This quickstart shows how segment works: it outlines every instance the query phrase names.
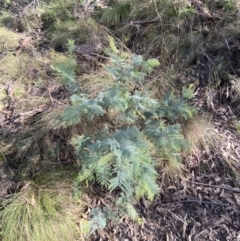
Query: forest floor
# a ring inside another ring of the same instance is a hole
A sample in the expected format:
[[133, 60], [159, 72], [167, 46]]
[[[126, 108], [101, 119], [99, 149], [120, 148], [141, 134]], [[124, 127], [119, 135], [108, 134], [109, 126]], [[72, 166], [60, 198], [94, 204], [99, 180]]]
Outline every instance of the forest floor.
[[[226, 165], [221, 153], [215, 153], [214, 150], [208, 153], [202, 150], [197, 150], [194, 154], [185, 158], [184, 163], [186, 174], [174, 182], [170, 182], [169, 185], [159, 179], [159, 184], [161, 187], [161, 194], [154, 199], [153, 203], [149, 205], [146, 200], [142, 200], [137, 204], [137, 208], [144, 219], [144, 224], [140, 225], [134, 223], [127, 219], [123, 221], [118, 227], [113, 230], [109, 229], [109, 233], [104, 233], [107, 239], [97, 238], [93, 240], [108, 240], [161, 241], [170, 241], [184, 240], [189, 241], [193, 240], [204, 241], [223, 241], [227, 240], [236, 241], [240, 240], [240, 179], [229, 175], [230, 172]], [[240, 166], [240, 137], [231, 125], [231, 117], [235, 118], [240, 116], [233, 114], [229, 105], [216, 106], [216, 111], [213, 116], [213, 127], [220, 135], [222, 139], [222, 148], [238, 162], [238, 171]], [[198, 101], [202, 98], [197, 97]]]
[[[142, 199], [136, 206], [145, 223], [140, 225], [126, 218], [121, 220], [120, 224], [111, 228], [111, 223], [106, 230], [97, 234], [92, 240], [153, 241], [196, 240], [203, 241], [208, 240], [214, 241], [218, 240], [222, 241], [229, 240], [229, 241], [240, 240], [240, 180], [229, 175], [229, 170], [224, 163], [221, 153], [215, 153], [211, 150], [208, 154], [206, 151], [196, 150], [196, 153], [184, 159], [184, 167], [186, 171], [185, 175], [170, 183], [159, 181], [161, 188], [161, 194], [154, 199], [153, 203], [149, 204], [146, 200]], [[222, 148], [239, 162], [239, 172], [240, 166], [240, 137], [231, 125], [231, 120], [240, 118], [239, 111], [236, 107], [233, 111], [231, 105], [224, 104], [220, 106], [215, 106], [215, 111], [212, 120], [214, 130], [222, 137]], [[6, 197], [9, 193], [6, 192], [12, 184], [10, 179], [11, 173], [5, 163], [1, 165], [1, 184], [0, 197]], [[41, 110], [32, 109], [27, 115], [31, 116], [44, 110], [44, 105]], [[14, 118], [8, 113], [8, 123], [16, 123], [16, 118]], [[202, 102], [201, 95], [196, 95], [196, 102]], [[4, 119], [5, 123], [2, 123], [2, 129], [6, 128], [6, 119]], [[104, 203], [108, 203], [108, 198], [103, 196]], [[0, 114], [7, 114], [4, 111]], [[55, 101], [61, 101], [59, 98]], [[33, 99], [36, 97], [31, 95]], [[25, 116], [21, 114], [17, 116]]]
[[[210, 101], [205, 97], [209, 95], [206, 86], [202, 86], [196, 90], [192, 104], [197, 107], [199, 111], [211, 124], [212, 131], [218, 139], [215, 143], [216, 147], [202, 148], [196, 148], [192, 154], [184, 156], [183, 160], [184, 168], [183, 174], [174, 178], [160, 175], [158, 182], [160, 187], [160, 193], [151, 204], [143, 198], [135, 205], [143, 221], [142, 223], [134, 222], [127, 217], [123, 217], [117, 225], [109, 223], [106, 229], [97, 232], [88, 239], [98, 241], [209, 241], [240, 241], [240, 135], [234, 123], [240, 119], [240, 104], [231, 102], [227, 100], [219, 100], [217, 95]], [[45, 33], [36, 29], [19, 33], [8, 29], [13, 34], [11, 40], [0, 40], [0, 74], [4, 77], [0, 79], [0, 135], [5, 138], [16, 133], [16, 140], [22, 132], [26, 133], [29, 124], [39, 116], [48, 114], [67, 105], [68, 94], [56, 81], [50, 66], [54, 60], [60, 56], [58, 51], [50, 53], [51, 49], [50, 43], [44, 37]], [[5, 157], [11, 158], [16, 153], [4, 154], [6, 146], [1, 150], [0, 181], [0, 201], [8, 198], [17, 189], [19, 172], [18, 164], [5, 159]], [[88, 200], [88, 207], [107, 206], [114, 197], [104, 193], [99, 193], [99, 198]], [[67, 164], [72, 157], [60, 155], [60, 158], [50, 163], [59, 162], [61, 167]], [[42, 167], [34, 166], [33, 175]], [[208, 69], [202, 69], [203, 75]], [[23, 81], [32, 79], [29, 83]], [[21, 68], [21, 73], [16, 69]], [[14, 70], [17, 75], [12, 75]], [[42, 78], [42, 83], [37, 81]], [[232, 62], [238, 62], [235, 58]], [[193, 128], [193, 131], [201, 131]]]
[[[236, 241], [240, 240], [240, 180], [229, 174], [231, 172], [226, 165], [221, 153], [215, 153], [214, 149], [207, 152], [206, 150], [196, 149], [194, 154], [188, 156], [183, 160], [185, 172], [183, 176], [179, 177], [174, 180], [165, 180], [159, 179], [159, 185], [161, 189], [160, 195], [150, 204], [142, 198], [136, 207], [144, 221], [142, 225], [130, 220], [129, 218], [123, 218], [117, 226], [111, 224], [103, 231], [97, 233], [96, 236], [92, 236], [91, 240], [152, 241], [173, 241], [177, 240], [222, 241]], [[223, 104], [215, 107], [211, 122], [214, 129], [222, 139], [222, 149], [225, 154], [229, 155], [237, 161], [239, 172], [240, 166], [240, 136], [234, 127], [231, 123], [235, 119], [240, 117], [238, 108], [232, 109], [231, 105]], [[0, 175], [1, 183], [0, 198], [10, 195], [9, 190], [13, 183], [12, 179], [13, 175], [12, 167], [8, 167], [6, 163], [2, 163], [0, 168], [1, 176]], [[100, 196], [103, 201], [89, 200], [89, 205], [93, 207], [98, 205], [102, 207], [106, 205], [110, 201], [109, 196], [102, 193]], [[204, 102], [200, 93], [195, 98], [196, 105], [200, 102]], [[14, 123], [14, 118], [10, 115], [7, 123]], [[1, 129], [7, 128], [5, 123]], [[206, 109], [206, 103], [201, 106]], [[31, 98], [36, 98], [33, 94]], [[56, 101], [61, 101], [61, 99], [56, 99]]]

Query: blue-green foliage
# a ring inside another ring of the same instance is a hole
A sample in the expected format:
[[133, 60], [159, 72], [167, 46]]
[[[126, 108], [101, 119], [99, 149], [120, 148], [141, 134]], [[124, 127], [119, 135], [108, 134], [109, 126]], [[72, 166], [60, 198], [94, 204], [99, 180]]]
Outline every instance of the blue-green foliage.
[[107, 68], [109, 72], [113, 75], [115, 82], [120, 82], [125, 83], [131, 81], [135, 82], [136, 83], [142, 83], [147, 74], [151, 72], [153, 67], [154, 67], [160, 64], [159, 63], [156, 59], [151, 59], [147, 61], [144, 61], [142, 56], [133, 54], [129, 60], [128, 56], [120, 56], [114, 53], [109, 50], [105, 51], [110, 57], [113, 64], [113, 65]]
[[[136, 200], [145, 195], [150, 201], [160, 191], [156, 182], [157, 174], [155, 167], [155, 158], [168, 159], [181, 161], [180, 154], [186, 147], [186, 142], [181, 133], [181, 126], [177, 124], [177, 120], [182, 118], [187, 119], [192, 117], [194, 110], [187, 102], [193, 95], [191, 89], [184, 88], [182, 96], [177, 96], [170, 92], [161, 100], [154, 98], [150, 90], [145, 87], [146, 76], [150, 74], [153, 68], [160, 64], [154, 59], [144, 61], [142, 56], [136, 55], [129, 55], [125, 53], [120, 53], [110, 41], [110, 46], [111, 50], [106, 51], [110, 58], [110, 63], [107, 68], [108, 72], [112, 75], [114, 84], [99, 93], [96, 97], [92, 98], [78, 89], [78, 92], [71, 96], [71, 106], [67, 107], [61, 117], [66, 126], [75, 125], [88, 118], [94, 122], [94, 118], [104, 115], [105, 125], [105, 129], [97, 132], [93, 134], [87, 133], [81, 136], [76, 136], [72, 139], [72, 143], [81, 161], [81, 169], [75, 182], [79, 185], [95, 180], [102, 186], [106, 188], [111, 192], [118, 190], [121, 194], [120, 204], [122, 199], [124, 201], [125, 210], [131, 217], [136, 218], [136, 214], [132, 204], [132, 200]], [[59, 71], [63, 76], [61, 82], [70, 86], [74, 85], [74, 73], [62, 66], [58, 66], [54, 68]], [[118, 113], [118, 119], [114, 122], [116, 126], [109, 128], [108, 114], [111, 109]]]
[[79, 183], [85, 180], [92, 180], [95, 173], [97, 181], [102, 185], [106, 187], [111, 191], [118, 189], [122, 190], [127, 195], [132, 195], [139, 197], [145, 195], [152, 200], [154, 195], [158, 193], [158, 188], [155, 182], [157, 175], [151, 155], [150, 148], [142, 133], [135, 127], [130, 127], [123, 130], [117, 130], [114, 134], [109, 133], [105, 138], [104, 136], [90, 138], [95, 143], [89, 143], [89, 138], [86, 138], [86, 140], [74, 140], [72, 145], [75, 145], [78, 155], [87, 159], [87, 161], [83, 163], [82, 168], [78, 176], [77, 180]]
[[71, 94], [75, 93], [75, 92], [79, 91], [79, 84], [76, 82], [74, 68], [75, 70], [76, 65], [76, 61], [74, 59], [70, 58], [69, 58], [67, 63], [65, 62], [59, 62], [54, 65], [53, 68], [55, 70], [60, 74], [60, 78], [59, 80], [61, 84], [65, 85], [70, 93]]
[[144, 131], [145, 135], [153, 142], [155, 146], [158, 150], [161, 157], [168, 160], [170, 159], [172, 160], [176, 160], [181, 161], [180, 156], [181, 151], [187, 148], [187, 143], [181, 133], [181, 128], [179, 124], [171, 125], [166, 125], [164, 121], [151, 121], [146, 124]]
[[107, 223], [107, 217], [106, 212], [108, 211], [102, 210], [98, 207], [97, 208], [93, 208], [90, 214], [90, 223], [91, 221], [90, 233], [88, 234], [94, 234], [96, 230], [100, 230], [104, 229]]
[[171, 91], [170, 93], [168, 93], [160, 103], [158, 108], [157, 108], [156, 112], [159, 116], [164, 117], [173, 122], [174, 121], [176, 121], [179, 117], [183, 117], [184, 119], [188, 119], [192, 117], [194, 112], [194, 109], [188, 104], [184, 98], [179, 97], [175, 96]]
[[105, 111], [104, 110], [100, 104], [100, 102], [96, 100], [92, 99], [87, 99], [86, 97], [74, 94], [71, 97], [72, 106], [68, 107], [64, 112], [62, 116], [62, 120], [63, 120], [65, 124], [69, 126], [72, 125], [79, 123], [79, 122], [81, 118], [84, 114], [91, 120], [97, 115], [103, 115]]

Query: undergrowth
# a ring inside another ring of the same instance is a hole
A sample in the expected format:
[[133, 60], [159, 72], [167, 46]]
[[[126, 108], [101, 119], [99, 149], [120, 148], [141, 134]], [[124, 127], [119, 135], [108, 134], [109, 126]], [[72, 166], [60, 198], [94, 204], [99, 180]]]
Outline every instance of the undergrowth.
[[[134, 209], [133, 204], [143, 196], [147, 197], [150, 202], [154, 197], [160, 191], [156, 181], [158, 174], [155, 167], [162, 161], [166, 160], [176, 166], [181, 166], [181, 151], [187, 149], [188, 145], [182, 134], [181, 125], [177, 123], [179, 118], [188, 119], [193, 117], [195, 111], [187, 101], [193, 97], [192, 89], [184, 87], [180, 97], [170, 92], [160, 100], [156, 99], [151, 91], [145, 87], [146, 78], [159, 63], [156, 59], [149, 59], [145, 61], [142, 56], [120, 51], [116, 48], [114, 41], [109, 39], [110, 48], [105, 51], [109, 58], [106, 70], [112, 77], [112, 84], [108, 87], [99, 90], [97, 95], [93, 97], [85, 90], [81, 91], [81, 83], [77, 82], [74, 73], [74, 66], [69, 59], [68, 64], [58, 63], [54, 67], [61, 75], [61, 82], [69, 89], [71, 105], [65, 109], [59, 118], [63, 128], [83, 123], [88, 131], [88, 125], [100, 118], [102, 122], [101, 128], [90, 132], [85, 131], [80, 135], [74, 135], [71, 142], [81, 163], [81, 169], [75, 181], [76, 189], [83, 187], [89, 182], [96, 181], [102, 188], [121, 196], [115, 206], [122, 210], [135, 220], [140, 218]], [[98, 212], [100, 224], [93, 226], [103, 228], [107, 221]]]
[[[13, 195], [2, 203], [0, 215], [2, 240], [74, 240], [76, 226], [65, 220], [62, 203], [56, 199], [56, 194], [38, 183], [37, 178], [47, 170], [54, 169], [57, 163], [63, 171], [66, 167], [61, 162], [68, 161], [73, 162], [78, 172], [74, 179], [74, 194], [82, 199], [84, 191], [90, 187], [96, 192], [111, 193], [116, 197], [108, 207], [92, 207], [88, 220], [81, 218], [79, 228], [84, 236], [95, 234], [96, 230], [104, 228], [109, 221], [117, 222], [125, 215], [140, 223], [144, 222], [134, 206], [140, 198], [145, 197], [150, 203], [159, 192], [158, 179], [167, 175], [174, 179], [185, 171], [181, 155], [192, 154], [198, 149], [216, 149], [223, 151], [219, 145], [219, 137], [213, 133], [213, 126], [204, 118], [193, 119], [196, 111], [189, 103], [194, 96], [193, 91], [207, 86], [215, 91], [217, 86], [226, 86], [226, 97], [237, 106], [239, 100], [239, 42], [239, 1], [205, 1], [199, 9], [194, 1], [147, 0], [105, 1], [106, 8], [97, 5], [91, 10], [93, 2], [83, 1], [32, 1], [41, 3], [37, 6], [28, 6], [30, 1], [22, 2], [11, 0], [11, 5], [7, 5], [11, 14], [4, 11], [0, 16], [1, 24], [0, 33], [1, 71], [0, 82], [0, 110], [4, 115], [13, 109], [13, 120], [4, 122], [14, 124], [2, 132], [4, 137], [0, 143], [1, 151], [1, 160], [6, 160], [16, 169], [21, 169], [16, 176], [22, 179], [31, 179], [30, 187]], [[102, 64], [96, 72], [89, 67], [97, 63], [90, 60], [87, 66], [83, 56], [76, 56], [75, 47], [93, 45], [100, 43], [104, 46], [111, 45], [100, 57]], [[32, 44], [17, 56], [12, 55], [18, 47], [22, 31], [36, 31], [39, 44]], [[12, 93], [15, 99], [10, 105], [6, 85], [11, 82], [13, 86]], [[32, 115], [28, 116], [34, 108], [50, 106]], [[54, 51], [51, 47], [60, 52], [68, 51], [67, 55]], [[12, 130], [14, 125], [20, 127], [18, 131]], [[239, 130], [239, 122], [235, 121], [235, 127]], [[78, 215], [74, 224], [79, 222]], [[32, 93], [36, 93], [32, 102]], [[20, 6], [18, 11], [13, 6]]]

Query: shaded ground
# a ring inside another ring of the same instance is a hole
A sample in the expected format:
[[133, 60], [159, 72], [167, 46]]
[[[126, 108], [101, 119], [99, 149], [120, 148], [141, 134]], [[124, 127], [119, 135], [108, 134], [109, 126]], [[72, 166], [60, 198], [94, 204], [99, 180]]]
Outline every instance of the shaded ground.
[[6, 162], [5, 162], [0, 165], [0, 200], [7, 197], [8, 193], [8, 189], [11, 185], [11, 180], [12, 176], [11, 172], [8, 167]]

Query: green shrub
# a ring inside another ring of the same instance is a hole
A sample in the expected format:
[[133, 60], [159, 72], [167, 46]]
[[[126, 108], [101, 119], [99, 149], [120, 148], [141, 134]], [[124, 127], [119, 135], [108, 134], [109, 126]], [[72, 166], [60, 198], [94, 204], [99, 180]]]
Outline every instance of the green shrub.
[[[74, 78], [73, 66], [59, 64], [54, 68], [62, 75], [61, 82], [65, 84], [69, 89], [71, 96], [71, 105], [65, 109], [60, 118], [66, 127], [79, 124], [91, 125], [98, 121], [99, 115], [103, 122], [100, 129], [75, 136], [72, 140], [72, 144], [75, 148], [77, 155], [81, 161], [81, 169], [76, 179], [76, 184], [81, 186], [90, 181], [97, 181], [98, 184], [111, 192], [116, 192], [121, 194], [121, 198], [117, 206], [122, 208], [134, 219], [139, 219], [132, 205], [138, 199], [145, 196], [151, 201], [159, 191], [157, 183], [157, 178], [158, 174], [155, 168], [158, 160], [170, 160], [176, 163], [181, 162], [180, 152], [186, 148], [187, 144], [181, 132], [181, 126], [175, 122], [182, 118], [187, 119], [192, 117], [194, 111], [192, 107], [188, 105], [187, 100], [193, 97], [191, 89], [183, 88], [183, 97], [178, 97], [171, 92], [169, 93], [161, 100], [156, 99], [151, 91], [146, 86], [146, 78], [159, 63], [156, 59], [143, 60], [142, 56], [120, 52], [115, 46], [112, 40], [110, 40], [110, 49], [105, 50], [109, 57], [109, 63], [106, 69], [112, 76], [113, 82], [109, 87], [99, 91], [97, 96], [93, 97], [85, 91], [81, 91], [81, 84], [72, 91], [72, 87], [76, 82]], [[101, 224], [106, 222], [101, 219]], [[124, 207], [120, 205], [124, 201]]]

